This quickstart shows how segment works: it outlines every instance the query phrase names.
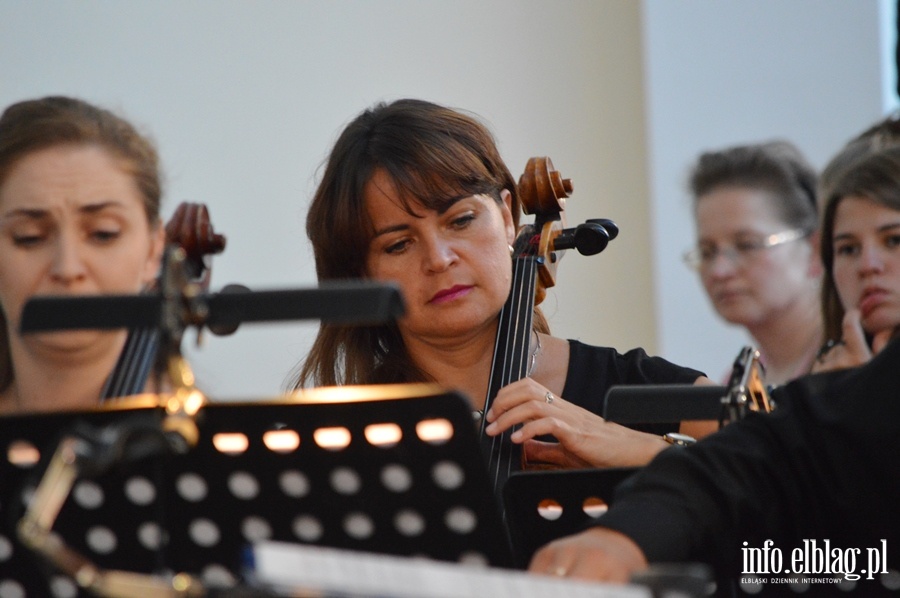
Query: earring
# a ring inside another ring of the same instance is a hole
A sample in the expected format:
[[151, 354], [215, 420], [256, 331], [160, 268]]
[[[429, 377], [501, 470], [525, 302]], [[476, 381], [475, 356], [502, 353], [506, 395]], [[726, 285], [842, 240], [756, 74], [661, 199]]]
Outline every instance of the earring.
[[509, 252], [510, 252], [510, 256], [513, 256], [515, 251], [515, 249], [513, 245], [512, 244], [508, 244]]

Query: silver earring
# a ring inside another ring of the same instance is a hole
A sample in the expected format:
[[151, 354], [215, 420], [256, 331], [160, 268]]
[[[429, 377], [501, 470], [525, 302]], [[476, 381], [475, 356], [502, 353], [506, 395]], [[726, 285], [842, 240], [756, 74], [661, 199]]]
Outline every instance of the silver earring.
[[511, 256], [514, 255], [515, 249], [513, 245], [512, 244], [508, 244], [509, 251]]

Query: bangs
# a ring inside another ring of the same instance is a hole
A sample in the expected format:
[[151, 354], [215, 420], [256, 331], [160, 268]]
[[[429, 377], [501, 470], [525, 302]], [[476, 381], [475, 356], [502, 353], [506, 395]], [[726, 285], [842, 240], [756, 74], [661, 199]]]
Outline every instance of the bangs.
[[433, 173], [429, 176], [423, 176], [418, 172], [406, 170], [401, 170], [395, 173], [389, 169], [384, 168], [393, 182], [399, 195], [399, 200], [406, 212], [414, 216], [418, 207], [443, 213], [460, 199], [475, 195], [487, 195], [499, 200], [500, 194], [500, 187], [492, 182], [481, 180], [475, 177], [470, 177], [461, 179], [448, 177], [443, 178]]
[[378, 167], [384, 170], [396, 187], [401, 204], [408, 213], [414, 214], [417, 206], [443, 213], [458, 199], [474, 195], [485, 194], [499, 200], [505, 182], [495, 175], [470, 151], [454, 140], [448, 138], [447, 143], [422, 149], [418, 151], [388, 153], [389, 158], [382, 160]]

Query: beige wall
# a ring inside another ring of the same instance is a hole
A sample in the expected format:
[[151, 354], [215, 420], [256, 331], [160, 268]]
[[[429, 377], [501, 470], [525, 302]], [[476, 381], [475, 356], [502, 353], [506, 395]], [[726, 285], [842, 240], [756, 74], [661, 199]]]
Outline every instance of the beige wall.
[[[640, 345], [690, 365], [694, 355], [676, 342], [688, 335], [701, 338], [721, 326], [697, 297], [670, 316], [665, 308], [695, 282], [674, 258], [691, 239], [683, 225], [672, 238], [672, 207], [695, 139], [731, 141], [735, 130], [723, 125], [746, 122], [741, 135], [787, 129], [798, 121], [822, 131], [856, 88], [798, 94], [781, 83], [810, 68], [784, 59], [803, 47], [804, 59], [814, 63], [819, 51], [844, 47], [832, 42], [851, 24], [874, 16], [843, 0], [767, 0], [763, 11], [759, 2], [596, 0], [308, 0], [303, 2], [222, 0], [90, 2], [0, 0], [0, 104], [55, 92], [76, 95], [119, 109], [152, 132], [158, 140], [168, 175], [167, 209], [184, 200], [207, 202], [217, 229], [228, 237], [227, 251], [213, 262], [213, 289], [235, 281], [257, 289], [311, 286], [316, 280], [302, 222], [318, 169], [341, 126], [376, 100], [418, 97], [474, 111], [490, 125], [513, 172], [519, 173], [531, 155], [548, 155], [576, 188], [568, 207], [570, 225], [594, 216], [614, 219], [622, 234], [599, 256], [566, 255], [544, 307], [556, 334], [625, 349]], [[185, 347], [205, 387], [218, 397], [277, 393], [291, 367], [305, 354], [316, 326], [311, 323], [245, 326], [228, 339], [208, 336], [203, 348]], [[819, 108], [811, 122], [785, 117], [758, 128], [767, 111], [753, 111], [759, 97], [774, 93], [788, 116]], [[748, 23], [742, 9], [756, 18], [740, 47], [693, 43]], [[819, 84], [845, 80], [846, 71], [868, 69], [868, 55], [839, 71], [813, 75]], [[772, 23], [792, 23], [784, 14], [807, 25], [789, 27], [791, 35], [769, 36]], [[643, 56], [645, 16], [653, 26], [652, 55]], [[740, 86], [750, 67], [758, 82], [770, 77], [777, 85]], [[713, 93], [750, 100], [751, 109], [716, 100]], [[782, 58], [745, 66], [761, 48]], [[650, 65], [653, 105], [645, 101], [645, 63]], [[713, 347], [720, 354], [730, 354], [734, 346]], [[744, 60], [739, 70], [728, 67], [736, 57]], [[648, 161], [648, 137], [655, 143]], [[692, 319], [706, 309], [707, 320]]]
[[551, 157], [564, 176], [572, 177], [575, 188], [567, 209], [570, 226], [595, 217], [610, 218], [620, 225], [621, 234], [601, 254], [588, 257], [570, 251], [560, 264], [558, 285], [544, 306], [556, 334], [625, 349], [640, 345], [655, 350], [654, 302], [650, 253], [650, 235], [643, 99], [640, 4], [636, 2], [600, 2], [581, 6], [581, 15], [572, 15], [582, 26], [572, 31], [573, 57], [580, 51], [591, 58], [582, 62], [579, 58], [559, 68], [573, 77], [559, 94], [557, 106], [549, 108], [564, 140]]
[[[606, 216], [621, 224], [622, 234], [605, 253], [595, 257], [567, 256], [561, 265], [558, 286], [544, 303], [556, 333], [599, 344], [654, 346], [641, 83], [640, 2], [569, 0], [549, 4], [541, 0], [454, 1], [418, 0], [259, 2], [194, 0], [186, 2], [70, 3], [53, 0], [36, 4], [0, 0], [0, 103], [51, 93], [71, 93], [120, 109], [153, 132], [160, 145], [168, 175], [167, 208], [183, 200], [207, 202], [216, 228], [228, 237], [227, 251], [213, 262], [213, 288], [237, 281], [258, 289], [309, 286], [316, 282], [303, 229], [303, 214], [316, 180], [316, 171], [342, 125], [373, 101], [413, 96], [467, 109], [481, 115], [496, 134], [511, 169], [518, 174], [531, 155], [549, 155], [563, 174], [575, 182], [569, 222]], [[286, 374], [307, 349], [315, 324], [246, 326], [225, 340], [208, 336], [203, 348], [186, 347], [201, 379], [218, 397], [276, 393]], [[54, 31], [54, 36], [36, 35], [35, 31]]]

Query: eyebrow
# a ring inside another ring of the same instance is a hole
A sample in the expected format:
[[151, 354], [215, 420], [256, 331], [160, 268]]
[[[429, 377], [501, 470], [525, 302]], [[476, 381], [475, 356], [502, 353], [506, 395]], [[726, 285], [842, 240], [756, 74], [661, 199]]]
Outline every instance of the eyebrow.
[[376, 230], [373, 238], [376, 238], [380, 236], [399, 231], [408, 229], [410, 225], [404, 224], [395, 225], [389, 226], [379, 230]]
[[[734, 231], [726, 236], [726, 240], [733, 240], [741, 237], [750, 236], [757, 236], [768, 237], [772, 233], [766, 233], [750, 229], [739, 229], [741, 230]], [[698, 243], [714, 243], [714, 241], [708, 237], [698, 237]]]
[[[38, 208], [17, 208], [9, 211], [0, 216], [0, 219], [5, 220], [11, 219], [17, 217], [22, 217], [34, 220], [41, 219], [47, 217], [49, 210]], [[87, 204], [78, 208], [78, 212], [84, 214], [95, 214], [108, 208], [121, 206], [120, 202], [113, 200], [108, 200], [95, 203]]]
[[[895, 222], [897, 223], [892, 223], [883, 225], [877, 228], [876, 232], [880, 233], [890, 231], [890, 230], [900, 228], [900, 222]], [[833, 236], [833, 241], [843, 240], [854, 237], [854, 233], [843, 233]]]

